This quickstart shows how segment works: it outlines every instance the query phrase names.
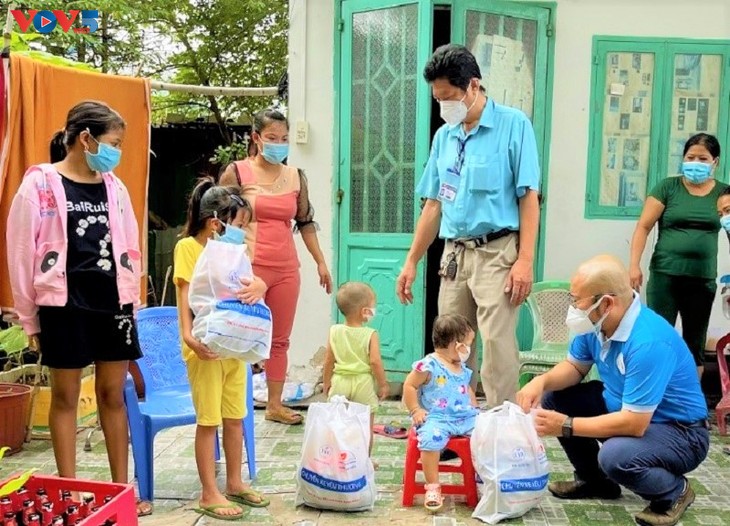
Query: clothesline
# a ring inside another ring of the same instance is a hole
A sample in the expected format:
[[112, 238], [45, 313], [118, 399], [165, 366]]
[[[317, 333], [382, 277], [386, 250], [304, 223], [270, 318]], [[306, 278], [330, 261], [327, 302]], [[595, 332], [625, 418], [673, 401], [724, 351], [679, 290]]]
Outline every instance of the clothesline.
[[[225, 87], [179, 84], [150, 80], [150, 89], [181, 92], [199, 95], [229, 96], [234, 97], [258, 97], [277, 96], [279, 91], [279, 87]], [[6, 19], [3, 34], [3, 46], [2, 51], [5, 56], [9, 56], [11, 41], [11, 35], [13, 20], [11, 12], [16, 7], [12, 2], [8, 7]]]
[[183, 92], [199, 95], [211, 95], [241, 97], [257, 97], [276, 96], [278, 93], [278, 87], [230, 87], [200, 86], [170, 83], [155, 81], [150, 81], [150, 87], [154, 90], [161, 90]]

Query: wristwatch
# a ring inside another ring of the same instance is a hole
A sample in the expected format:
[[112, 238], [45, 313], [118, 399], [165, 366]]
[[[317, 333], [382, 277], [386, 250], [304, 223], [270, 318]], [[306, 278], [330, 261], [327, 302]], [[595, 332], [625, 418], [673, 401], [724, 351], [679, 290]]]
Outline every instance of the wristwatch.
[[573, 435], [573, 417], [567, 417], [562, 426], [562, 438], [571, 438]]

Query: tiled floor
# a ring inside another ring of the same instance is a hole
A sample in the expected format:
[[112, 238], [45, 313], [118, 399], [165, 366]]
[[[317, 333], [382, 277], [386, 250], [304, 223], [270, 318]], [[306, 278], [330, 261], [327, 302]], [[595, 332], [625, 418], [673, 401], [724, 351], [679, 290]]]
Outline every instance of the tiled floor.
[[[256, 411], [256, 440], [258, 475], [254, 485], [269, 495], [272, 502], [267, 509], [248, 509], [243, 524], [289, 525], [309, 521], [319, 526], [340, 525], [393, 525], [432, 524], [432, 517], [419, 505], [406, 510], [400, 506], [401, 488], [405, 442], [376, 436], [374, 456], [381, 466], [376, 473], [379, 496], [373, 512], [344, 514], [294, 507], [295, 473], [300, 452], [303, 426], [289, 427], [264, 421], [262, 411]], [[154, 515], [140, 521], [143, 526], [182, 526], [226, 524], [200, 517], [192, 511], [199, 488], [193, 454], [193, 437], [194, 427], [190, 426], [161, 433], [155, 442], [156, 498]], [[730, 438], [713, 435], [710, 454], [702, 466], [689, 476], [697, 497], [681, 525], [730, 525], [730, 456], [722, 454], [722, 445], [730, 443]], [[644, 507], [644, 501], [624, 491], [624, 497], [618, 501], [565, 502], [547, 496], [539, 508], [507, 524], [554, 525], [634, 524], [632, 515]], [[0, 479], [19, 468], [36, 467], [43, 473], [53, 474], [55, 468], [49, 441], [33, 440], [21, 453], [0, 461]], [[84, 433], [79, 435], [78, 452], [79, 476], [107, 480], [109, 476], [101, 433], [97, 432], [92, 439], [92, 452], [83, 452]], [[571, 478], [571, 468], [556, 440], [547, 440], [552, 479]], [[471, 510], [463, 503], [448, 498], [441, 516], [454, 517], [462, 524], [482, 524], [470, 517]], [[380, 408], [377, 419], [380, 423], [407, 422], [407, 417], [397, 402], [389, 402]]]

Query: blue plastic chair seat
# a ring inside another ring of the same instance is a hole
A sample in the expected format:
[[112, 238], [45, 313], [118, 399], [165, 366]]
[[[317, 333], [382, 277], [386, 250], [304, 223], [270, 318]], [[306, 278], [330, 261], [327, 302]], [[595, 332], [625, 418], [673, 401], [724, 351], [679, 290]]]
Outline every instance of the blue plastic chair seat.
[[[139, 311], [137, 322], [140, 345], [144, 356], [136, 361], [145, 383], [145, 400], [139, 402], [132, 378], [128, 376], [124, 391], [133, 455], [135, 463], [135, 475], [138, 481], [140, 499], [151, 502], [154, 497], [154, 436], [161, 430], [179, 426], [195, 424], [196, 418], [187, 376], [187, 370], [182, 358], [179, 333], [177, 309], [173, 307], [155, 307]], [[242, 429], [250, 479], [254, 479], [256, 475], [254, 433], [254, 416], [252, 378], [251, 368], [247, 365], [247, 386], [246, 399], [247, 415], [243, 420]], [[215, 460], [220, 458], [219, 444], [216, 439]]]
[[169, 427], [195, 423], [195, 413], [189, 386], [185, 385], [162, 389], [152, 393], [139, 403], [140, 411], [146, 417], [157, 420], [170, 418], [173, 421]]

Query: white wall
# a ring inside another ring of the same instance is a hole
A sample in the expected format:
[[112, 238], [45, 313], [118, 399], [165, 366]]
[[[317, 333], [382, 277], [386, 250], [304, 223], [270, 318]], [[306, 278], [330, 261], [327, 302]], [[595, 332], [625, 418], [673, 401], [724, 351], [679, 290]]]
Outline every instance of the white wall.
[[[586, 182], [592, 39], [594, 35], [677, 37], [705, 39], [716, 38], [730, 39], [730, 0], [576, 0], [558, 0], [557, 16], [551, 148], [549, 168], [545, 279], [568, 279], [579, 262], [599, 253], [614, 253], [628, 262], [629, 245], [635, 221], [585, 220], [584, 215]], [[333, 252], [334, 97], [333, 72], [334, 46], [334, 3], [340, 0], [290, 0], [289, 78], [290, 82], [289, 114], [292, 127], [291, 163], [305, 169], [309, 177], [311, 198], [320, 227], [320, 242], [331, 271], [336, 261]], [[302, 267], [302, 289], [292, 339], [290, 363], [304, 366], [325, 340], [332, 310], [329, 297], [319, 288], [315, 266], [299, 238], [298, 243]], [[294, 139], [297, 120], [307, 120], [309, 124], [309, 141], [306, 145], [296, 144]], [[719, 273], [730, 273], [730, 260], [725, 239], [721, 239]], [[711, 324], [720, 327], [727, 325], [721, 313], [718, 300]], [[647, 246], [644, 261], [648, 263], [651, 248]], [[722, 147], [730, 154], [730, 143]]]
[[[291, 128], [291, 147], [290, 164], [304, 169], [308, 175], [310, 199], [315, 209], [315, 219], [320, 224], [319, 240], [330, 270], [334, 275], [333, 238], [333, 212], [334, 106], [335, 97], [333, 79], [334, 43], [334, 0], [290, 0], [289, 67], [289, 116]], [[326, 295], [319, 285], [316, 266], [298, 235], [297, 244], [301, 262], [302, 285], [289, 354], [289, 362], [293, 365], [306, 365], [319, 347], [325, 345], [331, 314], [331, 297]], [[296, 123], [301, 120], [309, 121], [308, 144], [296, 144]]]
[[[584, 216], [588, 149], [592, 38], [596, 35], [674, 37], [705, 39], [717, 38], [730, 39], [730, 0], [662, 0], [558, 0], [556, 24], [555, 66], [548, 190], [545, 279], [567, 279], [580, 261], [600, 253], [613, 253], [628, 262], [630, 241], [635, 224], [634, 220], [586, 220]], [[727, 241], [723, 233], [720, 240], [719, 274], [730, 273]], [[728, 327], [721, 313], [718, 295], [710, 326]], [[646, 281], [648, 263], [655, 234], [652, 234], [644, 256], [644, 273]], [[730, 153], [730, 144], [722, 144], [724, 151]]]

